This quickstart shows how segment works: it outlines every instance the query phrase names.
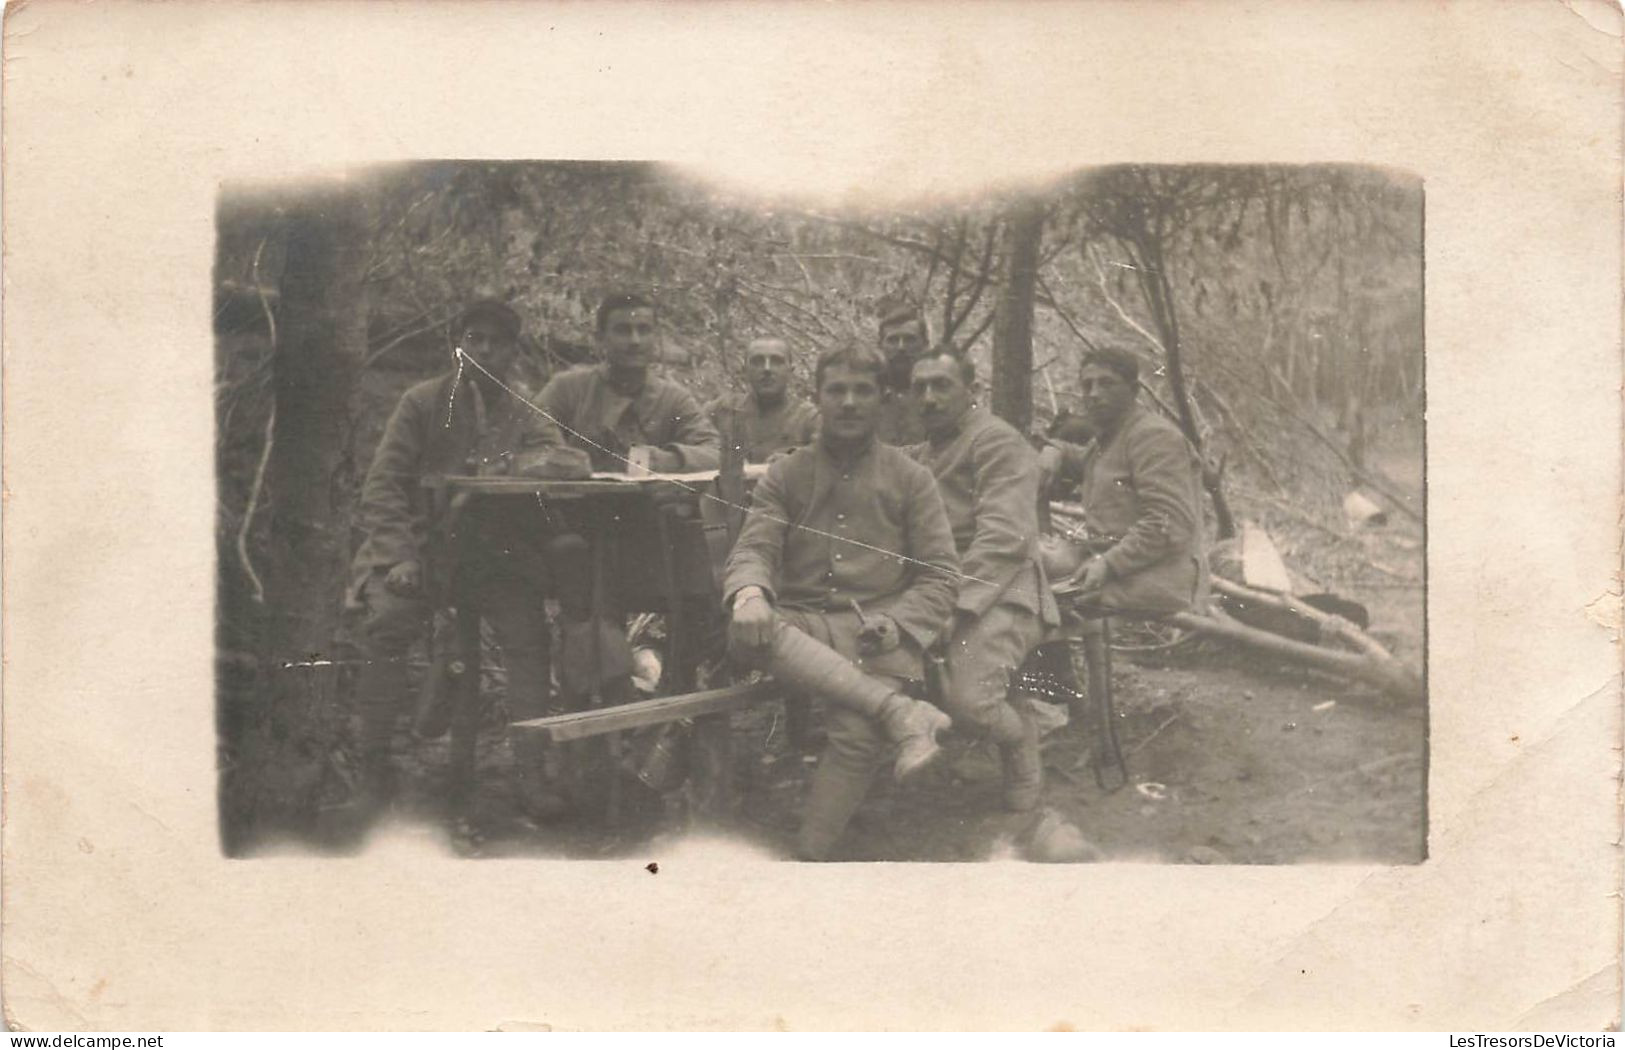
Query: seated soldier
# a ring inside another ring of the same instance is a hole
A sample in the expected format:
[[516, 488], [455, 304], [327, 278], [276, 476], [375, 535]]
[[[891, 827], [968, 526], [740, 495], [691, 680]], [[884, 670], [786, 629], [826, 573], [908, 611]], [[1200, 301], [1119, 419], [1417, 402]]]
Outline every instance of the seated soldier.
[[[1127, 351], [1104, 347], [1086, 354], [1080, 376], [1084, 423], [1094, 435], [1085, 446], [1052, 439], [1041, 455], [1049, 475], [1064, 483], [1081, 481], [1081, 500], [1088, 528], [1087, 557], [1057, 589], [1071, 591], [1070, 605], [1083, 619], [1082, 639], [1089, 676], [1089, 696], [1098, 698], [1108, 692], [1109, 657], [1101, 619], [1114, 613], [1156, 619], [1199, 603], [1206, 587], [1200, 467], [1193, 449], [1175, 424], [1137, 404], [1139, 362]], [[1081, 696], [1071, 701], [1073, 723], [1082, 726], [1091, 718]]]
[[1036, 454], [1018, 431], [986, 409], [973, 406], [974, 364], [953, 354], [940, 351], [915, 359], [911, 395], [929, 439], [908, 451], [932, 471], [945, 504], [964, 573], [946, 649], [947, 680], [942, 700], [957, 729], [972, 729], [998, 744], [1004, 764], [1005, 804], [1012, 811], [1032, 810], [1040, 800], [1042, 773], [1038, 733], [1025, 697], [1009, 695], [1010, 676], [1060, 619], [1037, 560], [1039, 468]]
[[816, 434], [818, 421], [816, 409], [805, 400], [789, 393], [790, 367], [789, 347], [782, 339], [760, 338], [751, 341], [746, 350], [745, 372], [750, 388], [747, 393], [723, 395], [707, 406], [707, 413], [727, 440], [742, 452], [746, 463], [764, 463], [774, 454], [809, 444]]
[[[720, 465], [720, 437], [694, 396], [677, 383], [650, 372], [659, 346], [654, 302], [638, 293], [614, 293], [605, 297], [597, 309], [595, 341], [602, 362], [555, 375], [536, 400], [537, 409], [525, 432], [517, 470], [526, 475], [548, 476], [553, 443], [560, 440], [590, 457], [592, 469], [626, 473], [642, 466], [657, 473], [714, 470]], [[579, 613], [566, 607], [561, 632], [561, 668], [565, 707], [581, 708], [594, 681], [613, 679], [619, 689], [631, 656], [618, 626], [588, 624], [584, 604]], [[572, 563], [589, 575], [590, 547], [578, 531], [567, 533], [570, 546]], [[672, 484], [652, 493], [662, 506], [692, 505], [693, 492]]]
[[[537, 537], [521, 522], [489, 521], [446, 579], [425, 580], [426, 545], [433, 525], [421, 482], [432, 475], [506, 473], [529, 409], [504, 390], [519, 354], [520, 319], [506, 304], [481, 300], [465, 309], [455, 326], [457, 349], [479, 367], [462, 367], [408, 389], [389, 419], [362, 488], [359, 519], [367, 535], [355, 558], [349, 605], [363, 614], [362, 641], [367, 660], [358, 683], [362, 780], [358, 804], [366, 817], [376, 813], [392, 792], [391, 744], [398, 708], [407, 686], [407, 652], [413, 641], [425, 635], [432, 619], [431, 590], [443, 601], [471, 597], [496, 629], [507, 673], [509, 705], [520, 718], [543, 715], [549, 689], [548, 634], [542, 595], [560, 588], [545, 537]], [[516, 754], [515, 768], [521, 806], [540, 815], [552, 815], [557, 803], [541, 786], [538, 765]]]
[[946, 513], [929, 471], [875, 437], [884, 361], [868, 348], [849, 346], [824, 352], [816, 363], [815, 384], [821, 424], [819, 440], [773, 462], [755, 489], [750, 511], [727, 563], [723, 595], [732, 613], [728, 639], [737, 655], [770, 671], [782, 684], [822, 696], [826, 702], [827, 743], [813, 778], [797, 848], [804, 859], [828, 860], [890, 745], [898, 748], [893, 772], [901, 779], [919, 770], [940, 752], [934, 737], [950, 722], [938, 709], [901, 693], [907, 681], [923, 676], [923, 652], [935, 641], [953, 610], [958, 564]]
[[1137, 404], [1138, 361], [1127, 351], [1105, 348], [1086, 354], [1079, 379], [1084, 419], [1095, 436], [1083, 447], [1052, 440], [1043, 454], [1059, 478], [1081, 480], [1081, 499], [1090, 533], [1090, 555], [1074, 576], [1081, 608], [1107, 616], [1115, 612], [1155, 617], [1190, 608], [1206, 585], [1200, 466], [1188, 441], [1174, 424]]
[[537, 402], [542, 411], [526, 435], [527, 449], [545, 448], [557, 438], [552, 424], [557, 424], [566, 442], [588, 453], [596, 470], [626, 472], [633, 459], [657, 473], [714, 470], [720, 463], [720, 436], [692, 394], [679, 384], [649, 371], [658, 349], [657, 319], [653, 301], [637, 293], [607, 295], [597, 309], [595, 338], [602, 362], [595, 366], [572, 369], [555, 376], [543, 390]]

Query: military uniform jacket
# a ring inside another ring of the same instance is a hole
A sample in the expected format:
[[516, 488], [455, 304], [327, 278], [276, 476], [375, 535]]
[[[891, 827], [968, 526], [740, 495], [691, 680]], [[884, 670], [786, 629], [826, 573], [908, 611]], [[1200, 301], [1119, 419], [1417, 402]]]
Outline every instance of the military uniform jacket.
[[1037, 558], [1039, 468], [1036, 454], [1019, 432], [985, 408], [968, 409], [951, 435], [913, 446], [907, 451], [933, 473], [946, 509], [964, 575], [957, 599], [957, 609], [979, 618], [998, 602], [1011, 604], [1041, 617], [1046, 624], [1058, 623], [1057, 610]]
[[439, 475], [464, 474], [492, 468], [515, 453], [529, 410], [518, 398], [506, 395], [487, 401], [478, 383], [467, 377], [459, 386], [454, 372], [409, 387], [389, 419], [362, 487], [359, 520], [366, 536], [352, 564], [352, 596], [357, 595], [370, 574], [408, 560], [422, 560], [430, 527], [428, 494], [423, 490], [423, 479]]
[[824, 615], [838, 650], [851, 657], [860, 623], [850, 604], [855, 600], [866, 615], [889, 615], [913, 644], [861, 664], [867, 670], [917, 679], [921, 673], [921, 652], [938, 638], [953, 613], [959, 564], [947, 515], [930, 472], [900, 450], [874, 440], [849, 461], [837, 460], [822, 443], [806, 446], [771, 464], [755, 488], [751, 509], [726, 565], [724, 591], [729, 601], [743, 586], [758, 585], [782, 608]]
[[1083, 446], [1064, 446], [1064, 472], [1082, 477], [1081, 499], [1090, 529], [1113, 543], [1102, 555], [1111, 572], [1100, 603], [1116, 610], [1163, 614], [1187, 609], [1206, 591], [1206, 573], [1199, 465], [1186, 437], [1169, 421], [1136, 405], [1131, 407], [1119, 429], [1102, 446], [1098, 440]]
[[634, 445], [650, 445], [679, 454], [683, 471], [715, 470], [720, 464], [720, 437], [694, 397], [679, 384], [650, 373], [636, 396], [624, 395], [609, 383], [607, 365], [574, 368], [555, 376], [542, 391], [537, 403], [547, 413], [528, 422], [524, 436], [526, 451], [541, 449], [563, 440], [590, 453], [597, 470], [626, 470], [625, 462], [597, 446], [605, 446], [622, 455]]
[[726, 440], [742, 451], [747, 462], [762, 463], [774, 454], [810, 444], [818, 434], [819, 418], [816, 409], [807, 401], [787, 394], [783, 402], [770, 412], [761, 412], [753, 395], [748, 392], [721, 396], [708, 405], [706, 411]]

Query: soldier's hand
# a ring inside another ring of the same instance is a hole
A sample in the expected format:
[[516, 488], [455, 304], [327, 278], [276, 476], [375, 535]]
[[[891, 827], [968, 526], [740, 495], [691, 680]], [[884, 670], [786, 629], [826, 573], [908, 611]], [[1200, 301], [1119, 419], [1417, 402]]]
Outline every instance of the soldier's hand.
[[773, 607], [759, 591], [752, 591], [735, 600], [728, 630], [729, 646], [736, 652], [747, 654], [758, 654], [764, 652], [770, 647], [776, 627], [776, 613]]
[[648, 466], [651, 471], [658, 474], [671, 474], [680, 471], [683, 465], [682, 456], [677, 452], [657, 447], [650, 447], [648, 451]]
[[858, 631], [857, 642], [859, 653], [864, 656], [876, 656], [897, 648], [900, 643], [900, 634], [897, 624], [891, 617], [883, 615], [871, 615], [864, 626]]
[[1078, 577], [1080, 592], [1086, 594], [1100, 590], [1108, 580], [1110, 575], [1109, 567], [1102, 557], [1096, 556], [1087, 561]]
[[408, 560], [396, 564], [388, 572], [384, 581], [386, 588], [397, 595], [410, 596], [417, 594], [422, 587], [422, 573], [421, 564], [415, 560]]

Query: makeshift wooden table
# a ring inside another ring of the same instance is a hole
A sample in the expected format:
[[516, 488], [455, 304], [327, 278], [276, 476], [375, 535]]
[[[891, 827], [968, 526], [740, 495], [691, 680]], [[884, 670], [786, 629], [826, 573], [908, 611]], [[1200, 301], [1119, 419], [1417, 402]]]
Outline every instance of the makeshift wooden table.
[[[450, 560], [433, 570], [443, 579], [455, 579], [455, 563], [482, 532], [477, 526], [484, 514], [535, 516], [537, 536], [558, 532], [560, 521], [587, 541], [591, 551], [590, 609], [593, 616], [650, 611], [664, 615], [668, 639], [659, 692], [654, 699], [609, 705], [597, 686], [586, 710], [512, 723], [511, 730], [542, 734], [556, 743], [608, 735], [612, 765], [619, 757], [619, 732], [681, 719], [692, 719], [695, 727], [695, 807], [707, 815], [722, 815], [733, 808], [729, 713], [772, 694], [765, 683], [743, 683], [695, 692], [696, 673], [721, 616], [715, 568], [736, 530], [723, 521], [710, 527], [728, 534], [708, 537], [703, 519], [681, 517], [652, 499], [660, 479], [598, 473], [585, 480], [547, 480], [517, 477], [448, 476], [427, 480], [441, 525], [431, 556]], [[453, 697], [449, 781], [453, 808], [465, 807], [472, 800], [479, 715], [481, 610], [474, 598], [451, 587], [444, 600], [454, 608], [457, 643], [465, 665]], [[674, 476], [683, 486], [714, 494], [718, 484], [717, 471]], [[613, 822], [619, 810], [619, 774], [611, 774], [607, 816]], [[741, 475], [723, 479], [722, 488], [733, 490], [729, 506], [742, 500]]]

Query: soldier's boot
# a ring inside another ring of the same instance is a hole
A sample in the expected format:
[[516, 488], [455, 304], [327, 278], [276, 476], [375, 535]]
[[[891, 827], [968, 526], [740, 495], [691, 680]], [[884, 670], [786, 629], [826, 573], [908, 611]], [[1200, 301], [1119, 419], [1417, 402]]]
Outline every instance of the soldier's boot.
[[797, 841], [797, 854], [802, 860], [821, 861], [829, 859], [852, 817], [866, 796], [870, 779], [831, 761], [828, 752], [819, 764], [813, 776]]
[[1042, 761], [1038, 730], [1024, 697], [1015, 697], [1012, 702], [1001, 705], [993, 726], [992, 737], [1000, 752], [1003, 768], [1004, 804], [1012, 812], [1027, 812], [1037, 808], [1042, 792]]
[[889, 739], [895, 742], [897, 749], [894, 764], [894, 777], [899, 783], [910, 779], [936, 761], [943, 753], [936, 737], [952, 725], [949, 716], [928, 702], [912, 699], [894, 691], [888, 694], [877, 715]]
[[357, 819], [369, 824], [383, 814], [393, 799], [396, 789], [396, 778], [391, 759], [393, 736], [400, 699], [406, 690], [406, 670], [404, 658], [391, 655], [372, 658], [364, 668], [357, 686], [357, 704], [360, 716], [358, 748], [360, 756], [360, 778], [351, 805]]
[[936, 737], [950, 726], [952, 720], [935, 706], [903, 695], [862, 672], [841, 654], [794, 627], [783, 623], [776, 632], [767, 667], [777, 679], [793, 687], [823, 695], [828, 700], [876, 719], [897, 749], [893, 775], [901, 782], [924, 769], [942, 754]]

